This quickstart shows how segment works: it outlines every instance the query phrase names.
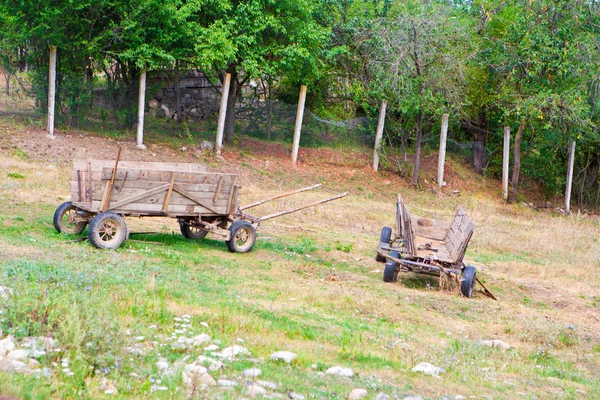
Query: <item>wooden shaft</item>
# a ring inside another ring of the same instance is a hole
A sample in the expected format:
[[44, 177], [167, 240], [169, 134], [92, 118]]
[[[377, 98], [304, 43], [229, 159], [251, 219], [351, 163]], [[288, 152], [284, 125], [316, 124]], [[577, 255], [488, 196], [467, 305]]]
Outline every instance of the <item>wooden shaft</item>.
[[255, 207], [257, 206], [273, 200], [293, 195], [302, 192], [315, 189], [320, 187], [323, 185], [321, 184], [316, 184], [305, 188], [299, 189], [293, 191], [278, 195], [265, 199], [256, 202], [239, 208], [240, 211]]
[[443, 114], [442, 119], [441, 132], [439, 149], [438, 166], [438, 173], [437, 178], [439, 187], [442, 188], [444, 180], [444, 169], [446, 149], [447, 132], [448, 128], [448, 122], [449, 114]]
[[[216, 139], [215, 148], [217, 154], [221, 154], [223, 138], [224, 129], [225, 125], [225, 118], [227, 111], [227, 104], [231, 79], [231, 74], [226, 73], [223, 85], [221, 92], [222, 92], [217, 131], [217, 135]], [[231, 110], [231, 112], [235, 112], [235, 110]]]
[[510, 127], [506, 126], [504, 128], [503, 160], [502, 179], [502, 191], [503, 199], [506, 200], [508, 199], [508, 191], [509, 169], [510, 143]]
[[108, 210], [109, 206], [116, 174], [121, 152], [121, 147], [119, 146], [118, 148], [116, 160], [114, 169], [113, 169], [111, 178], [107, 187], [107, 191], [105, 201], [102, 207], [102, 212], [106, 212]]
[[163, 206], [162, 211], [165, 212], [167, 211], [172, 193], [174, 184], [175, 175], [173, 172], [171, 175], [171, 178], [168, 190]]
[[49, 73], [49, 82], [48, 105], [48, 115], [47, 128], [49, 136], [53, 138], [54, 136], [54, 126], [55, 106], [56, 84], [56, 72], [57, 50], [56, 46], [50, 46]]
[[293, 142], [292, 155], [292, 162], [295, 167], [297, 162], [301, 132], [304, 110], [307, 88], [304, 84], [301, 87], [297, 112]]
[[306, 205], [292, 209], [272, 214], [259, 218], [260, 222], [277, 217], [285, 215], [302, 210], [308, 208], [313, 207], [317, 205], [335, 200], [343, 197], [349, 194], [346, 192], [339, 195], [323, 200], [319, 201]]
[[375, 144], [373, 156], [373, 168], [376, 173], [378, 171], [379, 159], [379, 151], [380, 151], [383, 132], [385, 121], [385, 117], [387, 104], [387, 100], [382, 100], [380, 108], [379, 118], [377, 127]]
[[575, 148], [576, 142], [572, 139], [569, 144], [569, 155], [568, 162], [567, 177], [565, 197], [565, 210], [568, 214], [572, 211], [570, 209], [571, 195], [572, 183], [574, 162]]
[[142, 148], [143, 144], [144, 120], [145, 97], [146, 87], [146, 69], [143, 69], [139, 79], [139, 84], [138, 107], [138, 113], [137, 136], [137, 146]]

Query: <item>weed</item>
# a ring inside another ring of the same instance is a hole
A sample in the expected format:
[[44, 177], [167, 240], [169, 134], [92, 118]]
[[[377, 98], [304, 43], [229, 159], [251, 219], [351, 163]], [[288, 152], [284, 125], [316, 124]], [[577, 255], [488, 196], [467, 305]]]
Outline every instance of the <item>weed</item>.
[[10, 178], [19, 179], [25, 179], [25, 176], [19, 173], [9, 173], [6, 175]]

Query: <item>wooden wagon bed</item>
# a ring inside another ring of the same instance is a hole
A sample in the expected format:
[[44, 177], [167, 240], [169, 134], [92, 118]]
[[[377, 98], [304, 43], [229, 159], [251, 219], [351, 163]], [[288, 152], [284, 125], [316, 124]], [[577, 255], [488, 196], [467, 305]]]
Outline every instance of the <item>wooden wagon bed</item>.
[[[236, 176], [232, 174], [207, 172], [205, 165], [184, 163], [164, 163], [120, 161], [113, 179], [114, 160], [91, 160], [89, 161], [75, 161], [70, 182], [71, 196], [73, 205], [81, 209], [94, 213], [103, 211], [103, 206], [108, 202], [107, 210], [124, 215], [145, 216], [157, 215], [174, 217], [232, 215], [236, 210], [239, 187], [234, 184]], [[114, 182], [113, 188], [109, 190], [111, 178]]]

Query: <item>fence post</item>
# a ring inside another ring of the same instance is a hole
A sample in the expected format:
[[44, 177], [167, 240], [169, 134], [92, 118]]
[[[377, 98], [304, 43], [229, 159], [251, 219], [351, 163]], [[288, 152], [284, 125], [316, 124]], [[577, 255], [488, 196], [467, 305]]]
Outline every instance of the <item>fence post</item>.
[[[216, 141], [215, 146], [216, 154], [219, 155], [221, 154], [226, 112], [227, 112], [227, 107], [228, 95], [230, 84], [231, 78], [231, 74], [226, 73], [221, 93], [222, 92], [218, 123]], [[231, 110], [231, 112], [235, 112], [235, 110]]]
[[444, 167], [445, 161], [446, 147], [448, 124], [449, 114], [443, 114], [442, 117], [441, 132], [439, 149], [438, 164], [438, 173], [437, 178], [439, 187], [442, 188], [444, 181]]
[[137, 139], [137, 148], [143, 150], [147, 147], [143, 144], [144, 124], [145, 98], [146, 86], [146, 69], [143, 69], [140, 76], [139, 81], [138, 109]]
[[373, 156], [373, 168], [376, 173], [378, 171], [379, 159], [379, 153], [381, 145], [382, 137], [385, 121], [385, 117], [387, 104], [387, 100], [382, 100], [380, 108], [378, 124], [377, 127], [375, 144]]
[[295, 167], [297, 161], [301, 131], [303, 118], [305, 101], [307, 89], [306, 85], [302, 85], [300, 89], [299, 101], [298, 106], [295, 127], [293, 142], [292, 155], [292, 162]]
[[503, 158], [502, 171], [502, 195], [505, 202], [508, 198], [508, 191], [509, 169], [510, 143], [510, 127], [506, 126], [504, 128]]
[[565, 209], [566, 213], [571, 213], [570, 207], [571, 193], [572, 185], [573, 169], [574, 163], [575, 147], [576, 143], [573, 139], [569, 143], [569, 153], [568, 164], [567, 177], [565, 197]]
[[55, 107], [56, 85], [56, 72], [57, 50], [56, 46], [50, 46], [49, 73], [49, 81], [48, 104], [48, 112], [47, 129], [49, 138], [54, 139], [54, 127]]

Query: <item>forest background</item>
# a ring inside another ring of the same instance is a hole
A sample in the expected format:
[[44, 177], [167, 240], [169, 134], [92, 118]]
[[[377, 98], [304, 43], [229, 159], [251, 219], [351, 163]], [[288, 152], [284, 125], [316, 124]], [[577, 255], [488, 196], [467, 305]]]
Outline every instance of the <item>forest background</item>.
[[[0, 3], [0, 62], [6, 78], [5, 93], [9, 94], [13, 81], [35, 93], [35, 107], [42, 113], [47, 111], [48, 65], [50, 46], [59, 47], [58, 85], [69, 90], [59, 101], [58, 110], [69, 110], [71, 119], [85, 119], [92, 88], [101, 80], [124, 98], [135, 97], [141, 70], [166, 71], [177, 79], [184, 70], [199, 69], [217, 84], [227, 72], [232, 75], [225, 129], [225, 143], [236, 141], [235, 108], [243, 95], [242, 88], [252, 80], [266, 88], [269, 99], [296, 102], [299, 85], [309, 85], [307, 105], [325, 118], [336, 119], [377, 116], [381, 100], [388, 100], [387, 129], [388, 144], [415, 154], [409, 162], [412, 182], [419, 185], [419, 156], [424, 137], [437, 135], [442, 113], [451, 114], [451, 134], [454, 141], [475, 143], [471, 164], [476, 171], [494, 178], [501, 175], [503, 126], [509, 126], [515, 135], [513, 143], [521, 161], [514, 165], [510, 201], [518, 200], [518, 175], [538, 183], [549, 200], [564, 191], [569, 141], [577, 142], [573, 190], [575, 201], [581, 206], [597, 208], [600, 204], [600, 89], [600, 5], [594, 0], [435, 1], [353, 0], [132, 0], [63, 0], [55, 1], [7, 0]], [[135, 123], [135, 113], [124, 106], [121, 117], [124, 125]], [[178, 118], [182, 130], [186, 129], [185, 118]]]

